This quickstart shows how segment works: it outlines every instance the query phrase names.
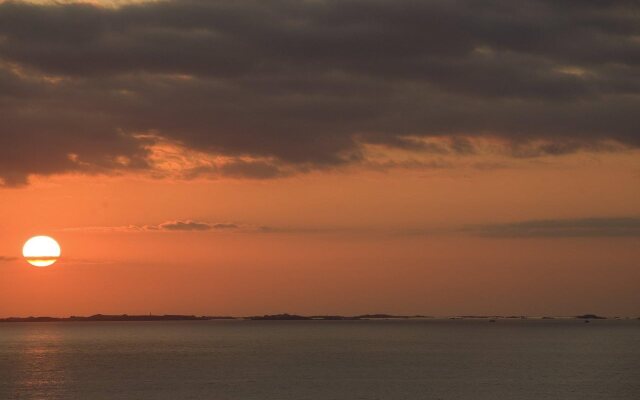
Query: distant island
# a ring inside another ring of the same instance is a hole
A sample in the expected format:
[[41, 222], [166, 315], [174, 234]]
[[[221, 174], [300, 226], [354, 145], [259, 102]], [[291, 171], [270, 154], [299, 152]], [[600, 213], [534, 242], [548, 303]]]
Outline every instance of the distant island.
[[421, 318], [429, 318], [424, 316], [400, 316], [384, 314], [369, 314], [354, 316], [324, 315], [320, 316], [307, 316], [288, 314], [281, 314], [243, 317], [225, 316], [206, 316], [184, 315], [108, 315], [98, 314], [86, 317], [74, 316], [66, 317], [62, 318], [58, 317], [18, 317], [0, 318], [0, 323], [5, 322], [77, 322], [142, 321], [188, 321], [211, 320], [235, 320], [239, 319], [250, 320], [358, 320], [381, 319], [398, 319]]
[[361, 320], [384, 319], [415, 319], [434, 318], [420, 315], [409, 316], [401, 315], [377, 314], [368, 314], [353, 316], [327, 315], [323, 315], [307, 316], [287, 314], [281, 314], [257, 316], [244, 317], [244, 319], [255, 320]]
[[608, 319], [605, 317], [600, 316], [593, 314], [583, 314], [585, 315], [580, 315], [575, 317], [575, 318], [580, 319]]
[[235, 317], [225, 316], [205, 316], [183, 315], [129, 315], [125, 314], [121, 315], [109, 315], [98, 314], [87, 317], [73, 316], [64, 318], [52, 317], [13, 317], [0, 319], [0, 323], [3, 322], [97, 322], [124, 321], [188, 321], [207, 320], [230, 319], [236, 319]]
[[[280, 314], [241, 317], [229, 316], [206, 316], [184, 315], [110, 315], [98, 314], [84, 317], [80, 316], [61, 317], [18, 317], [0, 318], [0, 323], [25, 322], [111, 322], [144, 321], [195, 321], [228, 320], [276, 321], [353, 321], [376, 320], [432, 319], [436, 317], [420, 315], [365, 314], [352, 316], [330, 315], [314, 315], [308, 316], [284, 313]], [[516, 316], [499, 316], [469, 315], [445, 317], [441, 317], [455, 320], [476, 319], [487, 319], [493, 322], [499, 319], [565, 319], [596, 320], [607, 319], [607, 317], [599, 316], [592, 313], [569, 317], [554, 317], [548, 316], [538, 317]], [[619, 316], [613, 319], [620, 319]]]

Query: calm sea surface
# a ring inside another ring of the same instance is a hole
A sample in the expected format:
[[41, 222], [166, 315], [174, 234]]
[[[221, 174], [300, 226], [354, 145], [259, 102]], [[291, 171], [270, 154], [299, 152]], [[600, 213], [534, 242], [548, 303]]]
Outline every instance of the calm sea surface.
[[410, 321], [242, 321], [31, 323], [0, 324], [0, 399], [172, 399], [266, 400], [309, 399], [566, 399], [640, 399], [640, 320], [582, 322], [573, 320], [501, 320], [497, 322], [461, 320]]

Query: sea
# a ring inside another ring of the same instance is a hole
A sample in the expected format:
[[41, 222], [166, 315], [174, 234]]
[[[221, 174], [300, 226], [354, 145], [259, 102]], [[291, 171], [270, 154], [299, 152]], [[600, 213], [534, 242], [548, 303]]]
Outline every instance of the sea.
[[323, 321], [251, 321], [247, 320], [207, 321], [0, 323], [0, 399], [40, 400], [73, 399], [117, 399], [308, 400], [407, 399], [524, 400], [559, 399], [640, 400], [640, 320], [594, 320], [589, 323], [572, 319], [537, 320], [503, 319], [493, 322], [483, 319], [426, 319], [419, 320]]

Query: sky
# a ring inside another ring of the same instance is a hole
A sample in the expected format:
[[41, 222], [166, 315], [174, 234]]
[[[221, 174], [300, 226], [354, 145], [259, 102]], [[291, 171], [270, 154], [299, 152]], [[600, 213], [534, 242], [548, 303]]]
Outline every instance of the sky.
[[[432, 315], [640, 315], [637, 285], [640, 275], [640, 9], [635, 1], [534, 1], [288, 0], [236, 1], [171, 0], [165, 1], [46, 2], [0, 1], [0, 316], [176, 313], [210, 315], [394, 313]], [[63, 257], [51, 268], [31, 268], [20, 255], [23, 242], [38, 233], [58, 239]]]

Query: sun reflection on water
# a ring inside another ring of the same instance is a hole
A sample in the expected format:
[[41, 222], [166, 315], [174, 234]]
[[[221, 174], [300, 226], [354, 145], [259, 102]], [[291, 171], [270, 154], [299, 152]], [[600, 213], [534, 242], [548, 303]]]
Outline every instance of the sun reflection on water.
[[16, 376], [13, 385], [14, 398], [25, 399], [51, 399], [53, 393], [58, 393], [65, 384], [65, 371], [62, 360], [62, 351], [63, 337], [58, 327], [52, 324], [30, 324], [25, 326], [19, 342], [20, 346], [16, 350], [19, 355], [16, 368], [13, 372]]

